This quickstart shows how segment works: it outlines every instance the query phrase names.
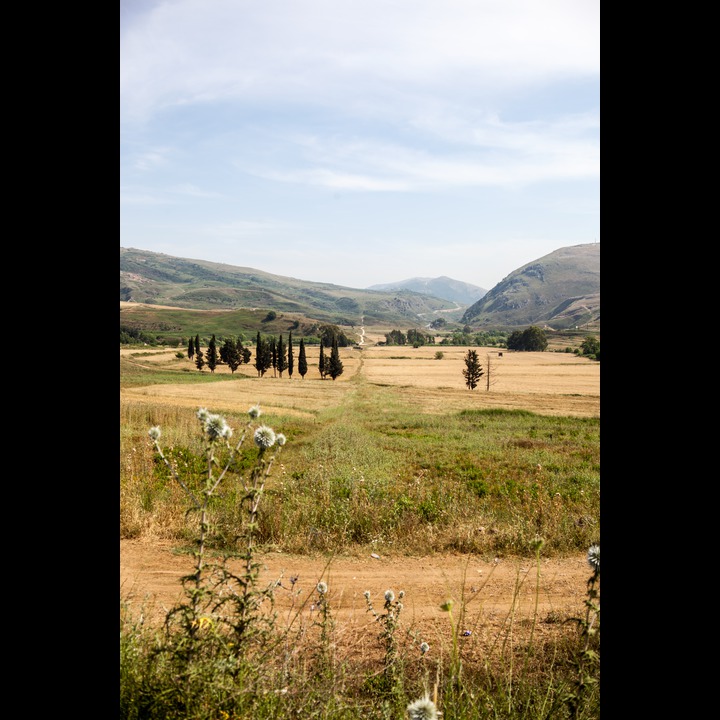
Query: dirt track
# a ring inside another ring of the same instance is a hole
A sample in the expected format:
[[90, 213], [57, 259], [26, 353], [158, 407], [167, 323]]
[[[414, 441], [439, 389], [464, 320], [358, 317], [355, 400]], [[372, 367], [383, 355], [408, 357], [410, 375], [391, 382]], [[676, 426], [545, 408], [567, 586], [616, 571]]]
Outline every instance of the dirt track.
[[[264, 568], [261, 578], [263, 583], [281, 579], [281, 584], [276, 590], [276, 607], [282, 618], [307, 600], [303, 613], [312, 615], [311, 597], [318, 582], [323, 579], [328, 584], [328, 595], [340, 635], [358, 642], [358, 638], [375, 638], [376, 630], [362, 593], [367, 590], [376, 609], [382, 609], [385, 590], [405, 591], [402, 619], [405, 626], [417, 629], [429, 643], [447, 642], [449, 635], [448, 615], [439, 608], [446, 600], [453, 599], [459, 609], [464, 589], [467, 613], [463, 627], [475, 641], [487, 645], [512, 623], [519, 628], [528, 628], [530, 618], [536, 617], [536, 637], [568, 627], [559, 621], [581, 616], [590, 570], [584, 554], [561, 559], [541, 559], [539, 569], [536, 561], [504, 558], [484, 560], [474, 556], [386, 557], [340, 557], [332, 560], [274, 553], [262, 557]], [[141, 609], [149, 620], [158, 623], [165, 613], [182, 595], [181, 577], [193, 571], [192, 558], [186, 554], [179, 554], [173, 542], [122, 540], [120, 544], [120, 570], [121, 600], [130, 601], [131, 612], [137, 616]], [[290, 577], [297, 577], [293, 594]]]

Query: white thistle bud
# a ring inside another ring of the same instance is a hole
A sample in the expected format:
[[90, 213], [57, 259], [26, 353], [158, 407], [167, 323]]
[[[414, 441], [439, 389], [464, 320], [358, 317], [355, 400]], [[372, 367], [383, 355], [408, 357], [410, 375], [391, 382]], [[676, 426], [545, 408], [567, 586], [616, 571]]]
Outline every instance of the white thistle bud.
[[257, 428], [254, 434], [254, 441], [257, 446], [262, 449], [269, 449], [276, 441], [276, 436], [274, 431], [269, 427], [264, 425], [258, 428]]

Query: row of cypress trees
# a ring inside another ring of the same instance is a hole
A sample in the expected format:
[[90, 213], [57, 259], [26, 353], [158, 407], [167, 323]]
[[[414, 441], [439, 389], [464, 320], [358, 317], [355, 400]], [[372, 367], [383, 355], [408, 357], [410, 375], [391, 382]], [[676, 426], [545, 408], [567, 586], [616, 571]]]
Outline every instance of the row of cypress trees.
[[[218, 349], [215, 334], [211, 339], [205, 352], [201, 350], [199, 334], [189, 339], [187, 351], [188, 358], [195, 363], [197, 369], [201, 371], [207, 366], [212, 373], [220, 362], [227, 365], [233, 374], [240, 365], [249, 363], [252, 356], [250, 349], [244, 346], [240, 338], [225, 338], [222, 346]], [[286, 345], [281, 334], [276, 342], [275, 337], [265, 338], [258, 332], [256, 337], [255, 354], [255, 367], [260, 378], [271, 368], [282, 378], [285, 371], [291, 379], [295, 369], [292, 335], [290, 331]], [[318, 368], [322, 379], [329, 375], [334, 381], [343, 371], [343, 364], [340, 358], [337, 338], [333, 337], [329, 356], [326, 356], [324, 342], [320, 341]], [[304, 338], [299, 341], [298, 372], [303, 380], [308, 371]]]

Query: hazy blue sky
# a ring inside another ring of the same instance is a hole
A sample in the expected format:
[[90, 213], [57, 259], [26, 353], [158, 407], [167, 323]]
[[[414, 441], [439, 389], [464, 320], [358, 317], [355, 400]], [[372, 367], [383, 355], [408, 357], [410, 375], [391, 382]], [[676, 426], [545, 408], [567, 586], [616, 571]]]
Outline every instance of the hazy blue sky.
[[490, 289], [516, 268], [562, 247], [600, 241], [600, 0], [120, 0], [120, 246], [255, 268], [276, 274], [358, 288], [415, 277], [447, 276]]

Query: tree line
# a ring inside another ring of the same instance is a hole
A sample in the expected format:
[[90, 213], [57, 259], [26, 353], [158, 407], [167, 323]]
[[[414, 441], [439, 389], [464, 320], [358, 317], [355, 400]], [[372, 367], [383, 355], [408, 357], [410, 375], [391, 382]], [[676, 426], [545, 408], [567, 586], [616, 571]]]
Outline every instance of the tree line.
[[[187, 356], [201, 372], [206, 366], [212, 374], [220, 363], [227, 365], [233, 374], [241, 364], [250, 364], [253, 356], [249, 347], [243, 344], [243, 338], [239, 336], [235, 338], [224, 338], [220, 347], [213, 333], [204, 352], [201, 347], [199, 333], [188, 341]], [[274, 377], [283, 377], [284, 372], [291, 379], [296, 369], [292, 331], [285, 342], [281, 333], [279, 337], [263, 336], [258, 330], [255, 342], [254, 366], [260, 378], [272, 369]], [[339, 338], [332, 335], [330, 347], [326, 346], [323, 337], [320, 341], [318, 368], [322, 379], [329, 376], [334, 380], [342, 374], [344, 369], [339, 353]], [[297, 371], [303, 380], [308, 371], [305, 342], [301, 337], [298, 349]]]

